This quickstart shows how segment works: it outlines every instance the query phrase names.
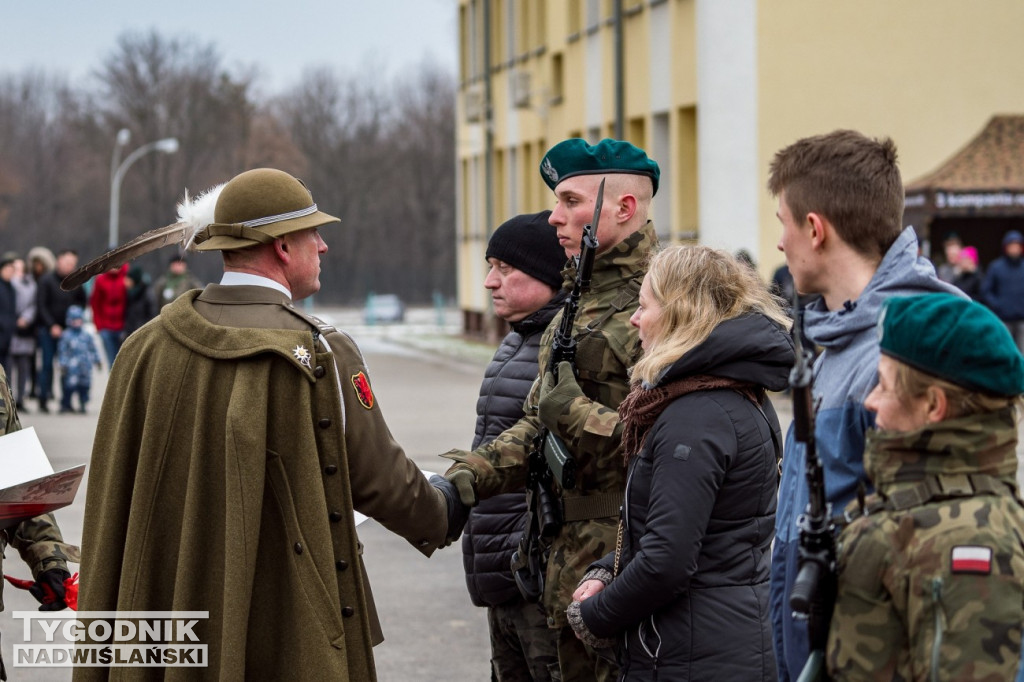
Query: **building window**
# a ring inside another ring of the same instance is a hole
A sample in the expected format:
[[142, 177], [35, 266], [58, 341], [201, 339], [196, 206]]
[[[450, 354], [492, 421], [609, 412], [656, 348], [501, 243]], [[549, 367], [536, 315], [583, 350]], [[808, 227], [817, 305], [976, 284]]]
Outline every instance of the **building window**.
[[551, 104], [561, 104], [564, 97], [564, 61], [562, 53], [557, 53], [552, 55], [551, 68], [552, 66], [551, 80]]
[[582, 29], [582, 15], [581, 0], [571, 0], [567, 3], [568, 9], [568, 28], [570, 37], [578, 36]]

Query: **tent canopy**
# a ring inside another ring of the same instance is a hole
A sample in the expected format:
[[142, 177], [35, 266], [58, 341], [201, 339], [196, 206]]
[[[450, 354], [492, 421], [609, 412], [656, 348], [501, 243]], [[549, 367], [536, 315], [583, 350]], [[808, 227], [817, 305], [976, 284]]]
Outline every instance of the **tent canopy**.
[[997, 115], [992, 118], [980, 133], [937, 169], [906, 185], [905, 209], [909, 217], [918, 218], [917, 223], [928, 222], [934, 218], [969, 217], [1011, 217], [1024, 216], [1024, 115]]

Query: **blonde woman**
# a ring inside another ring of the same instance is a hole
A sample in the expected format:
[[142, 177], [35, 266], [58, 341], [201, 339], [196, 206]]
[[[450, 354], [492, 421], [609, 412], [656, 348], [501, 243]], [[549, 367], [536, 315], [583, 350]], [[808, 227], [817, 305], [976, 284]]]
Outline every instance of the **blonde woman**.
[[755, 272], [726, 252], [699, 246], [667, 248], [656, 255], [642, 284], [638, 308], [631, 321], [638, 329], [645, 355], [632, 370], [632, 391], [619, 408], [624, 423], [623, 446], [628, 472], [618, 547], [592, 566], [575, 593], [568, 617], [581, 640], [600, 647], [603, 638], [613, 639], [624, 680], [663, 679], [775, 680], [776, 676], [769, 617], [769, 563], [775, 511], [780, 437], [778, 420], [764, 391], [785, 388], [794, 357], [787, 316]]

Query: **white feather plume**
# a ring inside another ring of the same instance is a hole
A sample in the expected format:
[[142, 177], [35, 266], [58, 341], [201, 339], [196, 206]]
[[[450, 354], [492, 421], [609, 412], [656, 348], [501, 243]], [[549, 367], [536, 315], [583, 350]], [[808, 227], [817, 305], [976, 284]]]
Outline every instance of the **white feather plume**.
[[196, 234], [214, 221], [215, 207], [220, 193], [224, 187], [226, 183], [209, 189], [195, 197], [190, 197], [186, 189], [184, 200], [177, 205], [179, 223], [186, 223], [189, 228], [188, 235], [184, 243], [186, 250], [191, 249]]

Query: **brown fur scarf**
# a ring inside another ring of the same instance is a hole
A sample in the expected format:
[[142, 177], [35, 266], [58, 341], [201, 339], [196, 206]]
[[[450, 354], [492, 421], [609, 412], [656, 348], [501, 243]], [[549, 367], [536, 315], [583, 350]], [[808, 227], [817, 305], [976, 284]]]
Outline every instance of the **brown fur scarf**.
[[625, 463], [628, 464], [630, 457], [640, 452], [648, 432], [663, 410], [677, 397], [696, 391], [729, 388], [736, 391], [756, 404], [760, 404], [759, 393], [763, 393], [759, 387], [753, 384], [732, 379], [707, 375], [697, 375], [650, 389], [643, 388], [641, 384], [634, 385], [631, 391], [619, 406], [618, 411], [623, 424], [622, 443]]

